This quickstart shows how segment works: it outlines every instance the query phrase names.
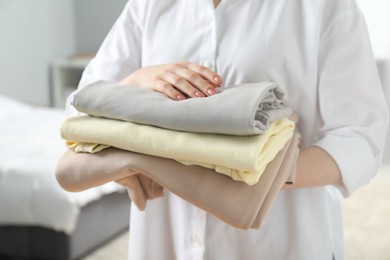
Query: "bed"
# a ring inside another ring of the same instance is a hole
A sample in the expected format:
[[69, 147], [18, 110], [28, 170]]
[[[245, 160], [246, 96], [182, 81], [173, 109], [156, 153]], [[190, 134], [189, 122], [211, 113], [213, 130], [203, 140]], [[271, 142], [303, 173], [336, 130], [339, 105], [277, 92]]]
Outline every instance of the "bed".
[[57, 160], [65, 151], [64, 141], [59, 137], [59, 127], [65, 116], [64, 110], [31, 106], [7, 97], [0, 96], [0, 247], [0, 259], [79, 259], [109, 240], [128, 229], [130, 201], [124, 188], [117, 184], [110, 183], [103, 186], [78, 193], [69, 193], [63, 190], [56, 182], [54, 172]]

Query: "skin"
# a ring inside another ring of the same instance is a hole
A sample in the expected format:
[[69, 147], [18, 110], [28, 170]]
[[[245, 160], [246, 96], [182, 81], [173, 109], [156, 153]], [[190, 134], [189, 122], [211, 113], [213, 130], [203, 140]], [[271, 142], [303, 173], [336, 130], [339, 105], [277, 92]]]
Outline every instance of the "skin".
[[222, 0], [213, 0], [214, 5], [215, 9], [221, 1]]
[[120, 82], [121, 85], [129, 85], [138, 86], [160, 92], [174, 100], [182, 100], [191, 97], [193, 98], [210, 96], [215, 94], [216, 92], [215, 88], [220, 87], [223, 81], [221, 76], [220, 76], [206, 67], [188, 62], [181, 62], [173, 64], [166, 64], [151, 66], [139, 69], [131, 74]]
[[295, 183], [291, 185], [284, 185], [283, 189], [294, 189], [310, 187], [315, 187], [327, 185], [335, 185], [342, 184], [342, 180], [339, 168], [335, 161], [333, 159], [326, 151], [319, 147], [311, 146], [301, 151], [298, 158]]

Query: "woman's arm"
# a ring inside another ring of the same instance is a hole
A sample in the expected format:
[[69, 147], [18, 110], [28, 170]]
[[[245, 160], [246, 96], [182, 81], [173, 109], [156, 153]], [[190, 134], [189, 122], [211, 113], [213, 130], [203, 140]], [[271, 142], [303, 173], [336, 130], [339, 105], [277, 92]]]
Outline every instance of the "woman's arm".
[[320, 147], [313, 146], [305, 149], [300, 152], [297, 163], [296, 176], [294, 184], [287, 184], [283, 186], [283, 189], [296, 189], [300, 188], [320, 186], [329, 185], [336, 185], [342, 183], [342, 179], [340, 171], [336, 163], [330, 155]]

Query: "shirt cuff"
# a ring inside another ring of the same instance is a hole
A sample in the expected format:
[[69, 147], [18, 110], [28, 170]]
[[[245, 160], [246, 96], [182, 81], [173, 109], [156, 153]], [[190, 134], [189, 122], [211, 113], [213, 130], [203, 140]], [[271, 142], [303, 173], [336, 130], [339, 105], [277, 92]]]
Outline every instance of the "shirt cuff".
[[379, 156], [374, 156], [370, 146], [364, 138], [359, 136], [346, 136], [326, 135], [326, 136], [314, 144], [315, 145], [325, 150], [334, 160], [338, 166], [342, 177], [342, 184], [334, 185], [342, 194], [345, 197], [350, 196], [354, 191], [368, 183], [372, 177], [374, 177], [378, 170], [381, 161]]

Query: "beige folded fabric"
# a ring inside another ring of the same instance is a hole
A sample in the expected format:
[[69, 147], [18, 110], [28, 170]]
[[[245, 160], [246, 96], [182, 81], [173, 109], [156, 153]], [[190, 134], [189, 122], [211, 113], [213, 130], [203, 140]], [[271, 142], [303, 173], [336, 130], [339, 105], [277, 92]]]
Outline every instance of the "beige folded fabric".
[[285, 145], [288, 140], [292, 137], [295, 125], [293, 121], [287, 119], [283, 119], [272, 122], [264, 134], [252, 136], [237, 136], [183, 132], [115, 120], [85, 116], [68, 118], [61, 126], [61, 135], [75, 151], [81, 151], [80, 146], [89, 148], [85, 151], [90, 152], [90, 148], [100, 150], [100, 147], [89, 143], [102, 144], [106, 149], [107, 145], [126, 150], [141, 153], [178, 160], [182, 163], [193, 164], [213, 169], [218, 172], [229, 176], [236, 180], [243, 181], [250, 185], [256, 183], [267, 165]]
[[264, 201], [253, 223], [252, 224], [252, 228], [260, 228], [261, 223], [266, 214], [271, 206], [278, 193], [284, 184], [291, 184], [295, 181], [295, 177], [297, 162], [300, 150], [299, 149], [299, 144], [301, 139], [301, 135], [299, 133], [295, 132], [284, 158], [282, 163], [278, 171], [268, 192], [265, 196]]
[[136, 174], [134, 171], [134, 175], [127, 176], [123, 178], [115, 181], [118, 183], [126, 187], [131, 200], [140, 210], [144, 210], [146, 206], [148, 200], [149, 200], [163, 196], [163, 187], [156, 182], [150, 178], [143, 174]]
[[[196, 206], [208, 212], [226, 223], [241, 229], [259, 228], [264, 216], [284, 181], [294, 168], [294, 157], [286, 154], [298, 154], [298, 139], [296, 134], [268, 165], [259, 182], [252, 186], [231, 179], [210, 169], [198, 166], [185, 166], [173, 160], [125, 151], [115, 148], [106, 149], [96, 154], [84, 153], [75, 153], [71, 151], [67, 151], [57, 164], [56, 175], [58, 181], [65, 190], [72, 191], [80, 191], [101, 185], [111, 181], [117, 181], [129, 187], [129, 194], [141, 211], [145, 207], [147, 198], [159, 197], [163, 190], [148, 180], [142, 185], [138, 179], [126, 179], [130, 176], [144, 175], [163, 187]], [[155, 191], [150, 192], [148, 188]]]

